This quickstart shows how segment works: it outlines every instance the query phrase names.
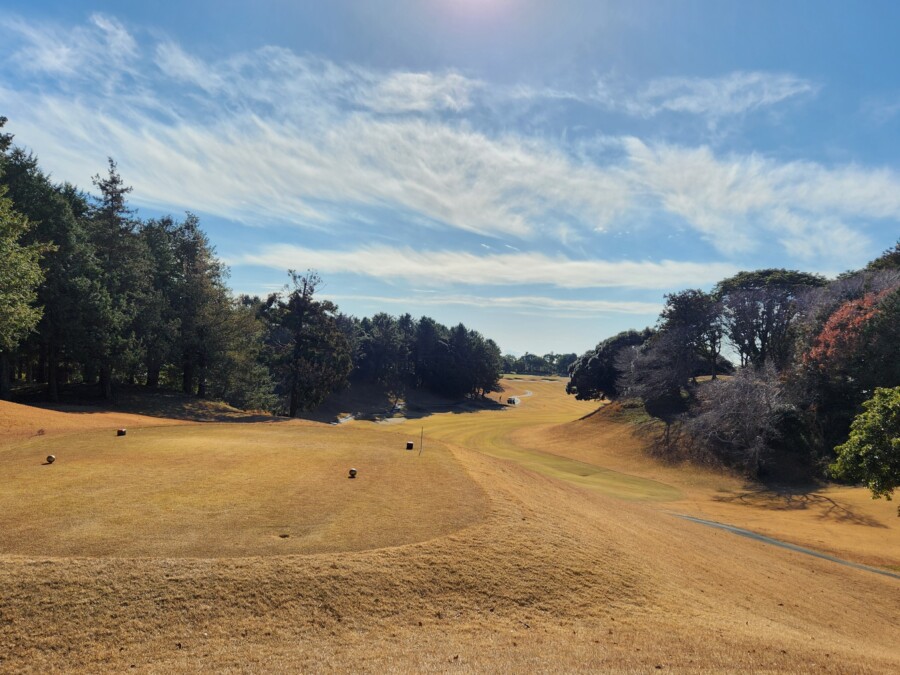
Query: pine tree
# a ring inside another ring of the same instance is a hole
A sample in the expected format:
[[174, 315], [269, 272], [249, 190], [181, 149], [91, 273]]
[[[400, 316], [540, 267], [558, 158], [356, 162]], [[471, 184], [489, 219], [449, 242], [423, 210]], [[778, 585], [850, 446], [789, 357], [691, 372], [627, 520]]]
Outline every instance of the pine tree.
[[27, 219], [13, 209], [12, 201], [6, 197], [7, 186], [0, 186], [0, 398], [9, 399], [12, 364], [12, 354], [23, 338], [37, 326], [43, 310], [34, 304], [37, 298], [37, 288], [43, 280], [43, 274], [38, 261], [45, 248], [38, 245], [23, 245], [21, 239], [31, 226]]
[[348, 342], [336, 322], [337, 306], [326, 300], [316, 300], [314, 295], [321, 282], [320, 276], [311, 271], [303, 276], [289, 270], [293, 288], [286, 288], [286, 296], [273, 296], [270, 300], [270, 340], [277, 388], [286, 401], [286, 409], [290, 417], [295, 417], [300, 410], [310, 410], [316, 407], [333, 391], [344, 385], [352, 367]]

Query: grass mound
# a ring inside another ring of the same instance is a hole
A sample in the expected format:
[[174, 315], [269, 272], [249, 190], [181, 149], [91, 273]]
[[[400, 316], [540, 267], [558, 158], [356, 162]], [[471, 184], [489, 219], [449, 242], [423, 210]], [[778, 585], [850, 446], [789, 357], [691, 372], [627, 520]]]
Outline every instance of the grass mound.
[[35, 439], [100, 429], [114, 429], [118, 427], [140, 427], [177, 424], [177, 420], [150, 417], [144, 415], [116, 412], [94, 407], [75, 407], [76, 412], [41, 408], [4, 401], [0, 401], [0, 449], [16, 444], [31, 438]]
[[[111, 430], [54, 438], [36, 438], [0, 454], [0, 471], [8, 487], [0, 493], [0, 552], [24, 555], [75, 556], [225, 557], [350, 551], [405, 544], [447, 534], [481, 519], [486, 498], [443, 445], [432, 443], [424, 454], [408, 452], [398, 435], [366, 433], [363, 429], [325, 427], [310, 423], [295, 422], [276, 425], [189, 425], [131, 430], [119, 439]], [[357, 480], [347, 479], [350, 466], [360, 470]], [[52, 466], [41, 464], [49, 453], [58, 458]]]

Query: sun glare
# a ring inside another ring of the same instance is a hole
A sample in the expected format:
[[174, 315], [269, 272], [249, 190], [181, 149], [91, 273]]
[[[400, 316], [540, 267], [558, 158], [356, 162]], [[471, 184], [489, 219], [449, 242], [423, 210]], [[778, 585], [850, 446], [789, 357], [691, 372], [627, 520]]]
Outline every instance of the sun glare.
[[440, 4], [455, 14], [472, 18], [476, 18], [495, 17], [504, 13], [512, 7], [514, 0], [439, 0]]

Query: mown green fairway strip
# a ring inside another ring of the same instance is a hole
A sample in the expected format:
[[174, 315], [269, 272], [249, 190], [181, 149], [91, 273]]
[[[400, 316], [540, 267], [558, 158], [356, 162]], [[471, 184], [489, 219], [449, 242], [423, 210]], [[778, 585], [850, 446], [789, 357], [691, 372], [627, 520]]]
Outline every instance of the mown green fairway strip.
[[524, 399], [522, 405], [498, 411], [486, 411], [464, 414], [440, 414], [418, 421], [410, 421], [395, 429], [406, 427], [424, 427], [426, 438], [434, 438], [475, 450], [497, 458], [513, 461], [535, 472], [572, 483], [622, 499], [638, 501], [670, 501], [682, 498], [681, 490], [664, 483], [619, 472], [603, 467], [520, 446], [515, 442], [513, 434], [525, 429], [572, 421], [585, 414], [591, 405], [576, 401], [562, 393], [560, 384], [529, 379], [517, 384], [523, 389], [533, 390], [532, 395]]
[[587, 463], [550, 454], [520, 448], [495, 446], [481, 451], [489, 455], [514, 461], [523, 466], [536, 472], [583, 486], [621, 499], [643, 501], [668, 501], [680, 499], [683, 494], [677, 489], [664, 483], [626, 474]]

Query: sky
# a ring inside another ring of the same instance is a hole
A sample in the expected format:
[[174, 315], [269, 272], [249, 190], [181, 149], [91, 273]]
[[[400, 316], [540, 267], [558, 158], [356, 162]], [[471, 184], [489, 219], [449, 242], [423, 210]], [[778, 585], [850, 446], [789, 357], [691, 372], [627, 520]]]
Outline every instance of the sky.
[[505, 353], [583, 352], [617, 331], [654, 324], [667, 292], [711, 286], [740, 270], [781, 267], [832, 275], [861, 266], [898, 241], [900, 229], [900, 3], [633, 0], [344, 0], [168, 1], [5, 0], [0, 23], [0, 110], [18, 145], [32, 150], [51, 177], [91, 190], [93, 177], [114, 157], [141, 218], [195, 213], [230, 270], [233, 291], [265, 296], [284, 287], [288, 269], [315, 269], [325, 281], [320, 292], [349, 314], [427, 315], [450, 326], [461, 322], [495, 340]]

